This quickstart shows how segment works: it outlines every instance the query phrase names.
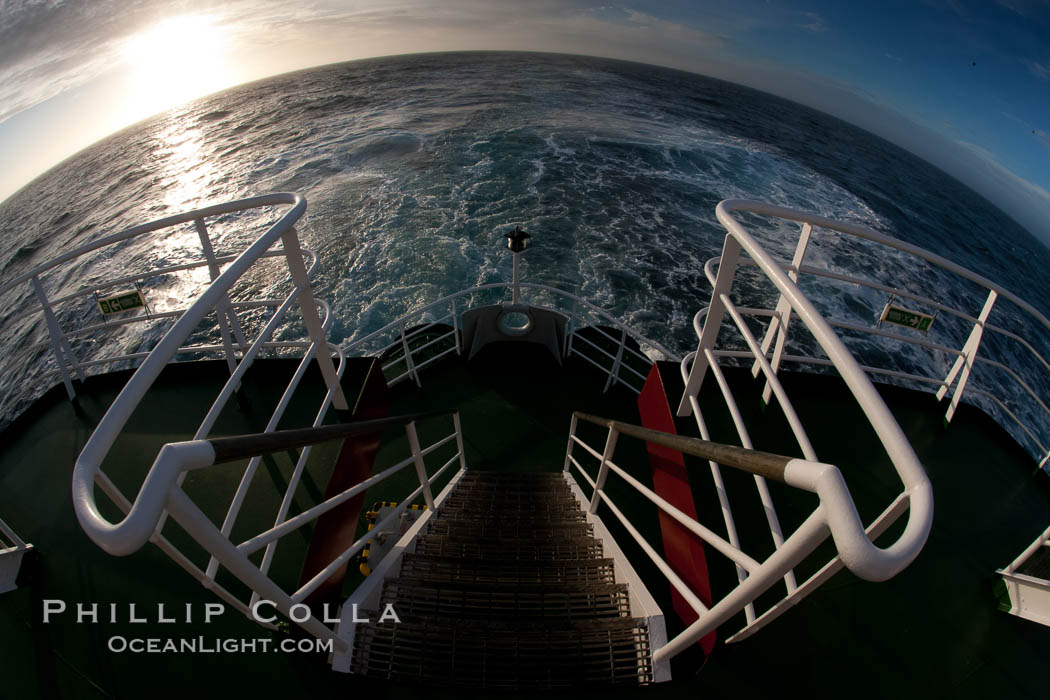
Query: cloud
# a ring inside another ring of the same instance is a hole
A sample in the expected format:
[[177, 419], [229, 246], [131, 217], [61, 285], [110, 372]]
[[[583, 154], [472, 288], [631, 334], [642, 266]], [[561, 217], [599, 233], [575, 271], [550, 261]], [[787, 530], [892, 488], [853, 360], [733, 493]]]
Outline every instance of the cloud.
[[1050, 191], [1013, 173], [993, 154], [981, 146], [952, 138], [905, 115], [883, 102], [876, 96], [856, 86], [821, 76], [789, 71], [773, 62], [757, 66], [747, 74], [724, 74], [720, 76], [806, 105], [837, 117], [871, 132], [916, 155], [948, 173], [985, 197], [1050, 246]]
[[[211, 13], [225, 29], [243, 67], [237, 83], [317, 64], [397, 53], [449, 50], [490, 49], [550, 51], [609, 56], [698, 72], [743, 84], [797, 101], [849, 121], [892, 141], [955, 175], [1014, 215], [1024, 225], [1050, 239], [1050, 201], [1045, 190], [1012, 174], [988, 152], [958, 143], [903, 116], [857, 86], [807, 74], [745, 53], [733, 38], [772, 20], [767, 14], [734, 12], [719, 5], [706, 8], [690, 22], [678, 22], [641, 10], [577, 0], [533, 0], [523, 3], [496, 3], [485, 0], [444, 0], [440, 3], [417, 0], [361, 0], [351, 5], [342, 0], [312, 0], [291, 4], [277, 0], [91, 0], [0, 0], [0, 121], [54, 98], [105, 80], [115, 86], [123, 42], [156, 21], [177, 13]], [[785, 11], [777, 24], [817, 32], [835, 31], [819, 13]], [[1030, 60], [1024, 64], [1037, 76], [1050, 80], [1050, 67]], [[953, 2], [937, 2], [935, 6], [961, 13], [962, 8]], [[1036, 130], [1039, 145], [1048, 145], [1047, 133]], [[35, 118], [27, 112], [17, 119], [23, 126]], [[18, 164], [40, 172], [46, 164]], [[887, 60], [904, 61], [886, 52]]]
[[1050, 64], [1042, 64], [1032, 60], [1024, 58], [1021, 59], [1021, 61], [1035, 77], [1045, 80], [1050, 80]]
[[[0, 22], [0, 122], [26, 109], [86, 84], [122, 66], [121, 46], [132, 36], [159, 20], [178, 14], [212, 14], [227, 31], [231, 46], [254, 59], [259, 67], [242, 72], [243, 81], [315, 64], [394, 53], [458, 49], [529, 49], [617, 55], [622, 49], [642, 60], [648, 50], [673, 61], [671, 54], [722, 48], [728, 39], [724, 35], [628, 8], [600, 7], [581, 0], [533, 0], [527, 3], [494, 3], [487, 0], [445, 0], [440, 3], [412, 0], [397, 3], [381, 0], [366, 0], [352, 4], [337, 0], [312, 0], [291, 4], [274, 0], [183, 0], [174, 3], [163, 0], [3, 0]], [[279, 61], [278, 49], [289, 49]], [[719, 17], [712, 23], [725, 24]]]
[[950, 11], [961, 19], [968, 20], [969, 16], [966, 10], [958, 0], [921, 0], [921, 4], [941, 10], [946, 10]]
[[887, 58], [896, 62], [901, 63], [903, 62], [903, 59], [888, 52], [884, 54], [886, 58]]
[[[952, 168], [950, 172], [994, 202], [1032, 233], [1040, 237], [1045, 244], [1050, 246], [1050, 191], [1014, 173], [1001, 162], [996, 155], [979, 145], [959, 140], [953, 143], [961, 149], [963, 170]], [[1050, 135], [1037, 130], [1040, 140], [1050, 148]]]
[[1023, 17], [1028, 18], [1039, 16], [1041, 12], [1045, 12], [1050, 10], [1050, 1], [1046, 0], [995, 0], [997, 4]]
[[830, 30], [831, 28], [819, 14], [812, 12], [803, 12], [807, 22], [798, 26], [813, 32], [822, 33]]
[[636, 27], [648, 30], [653, 35], [663, 37], [672, 41], [687, 43], [697, 47], [720, 47], [726, 43], [727, 37], [725, 36], [697, 29], [684, 24], [667, 21], [635, 10], [627, 10], [629, 22]]

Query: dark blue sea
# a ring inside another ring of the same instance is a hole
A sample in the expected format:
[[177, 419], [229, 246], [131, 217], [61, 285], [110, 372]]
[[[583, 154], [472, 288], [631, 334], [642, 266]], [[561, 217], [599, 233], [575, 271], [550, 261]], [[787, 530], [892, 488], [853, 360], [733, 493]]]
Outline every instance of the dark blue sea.
[[[933, 166], [865, 131], [789, 101], [703, 76], [639, 64], [561, 55], [509, 53], [452, 53], [385, 58], [327, 66], [256, 82], [209, 96], [127, 128], [66, 160], [0, 205], [0, 279], [9, 279], [64, 250], [137, 223], [220, 201], [277, 191], [305, 194], [310, 206], [297, 230], [324, 263], [314, 286], [338, 315], [332, 338], [338, 342], [361, 337], [413, 307], [470, 285], [510, 279], [503, 234], [519, 223], [534, 236], [524, 261], [526, 279], [572, 290], [680, 354], [696, 348], [690, 319], [710, 298], [702, 265], [720, 251], [725, 232], [714, 218], [715, 205], [724, 198], [758, 199], [863, 224], [944, 255], [1017, 293], [1050, 316], [1050, 251], [986, 200]], [[16, 317], [31, 296], [29, 286], [1, 301], [0, 344], [7, 357], [0, 392], [0, 415], [6, 423], [46, 388], [38, 379], [51, 361], [47, 348], [15, 353], [47, 338], [42, 319]], [[852, 265], [904, 288], [954, 300], [976, 316], [984, 295], [967, 285], [920, 273], [913, 261], [860, 254], [825, 236], [806, 262], [844, 270]], [[133, 244], [50, 277], [49, 294], [79, 287], [123, 267], [178, 262], [200, 256], [196, 235], [189, 229], [158, 244]], [[873, 325], [887, 298], [858, 288], [813, 286], [823, 308]], [[858, 341], [862, 361], [946, 373], [951, 358]], [[156, 309], [175, 308], [206, 281], [205, 277], [159, 282], [149, 293]], [[1046, 396], [1050, 391], [1029, 355], [993, 339], [988, 345]], [[1045, 336], [1004, 303], [991, 320], [1032, 337], [1039, 352], [1049, 355]], [[789, 260], [797, 228], [758, 223], [756, 232], [779, 255]], [[219, 252], [235, 250], [249, 238], [237, 221], [214, 227]], [[967, 333], [940, 319], [930, 338], [960, 347]], [[158, 332], [136, 328], [115, 335], [123, 349], [136, 350]], [[73, 343], [82, 360], [101, 350], [92, 341]], [[75, 325], [92, 311], [64, 311], [63, 322]], [[984, 383], [1016, 391], [990, 373]]]

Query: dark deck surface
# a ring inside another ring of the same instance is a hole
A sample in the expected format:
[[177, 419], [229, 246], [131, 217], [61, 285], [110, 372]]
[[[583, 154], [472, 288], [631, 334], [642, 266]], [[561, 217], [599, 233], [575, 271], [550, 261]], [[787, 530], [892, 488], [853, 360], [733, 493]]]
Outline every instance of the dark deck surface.
[[[719, 697], [799, 692], [822, 697], [1045, 697], [1050, 683], [1050, 630], [996, 610], [994, 570], [1009, 563], [1050, 522], [1050, 496], [1044, 476], [1034, 477], [1035, 464], [986, 415], [965, 406], [947, 429], [932, 396], [888, 388], [883, 393], [935, 484], [935, 517], [930, 542], [913, 565], [889, 583], [866, 583], [846, 571], [750, 640], [718, 647], [698, 672], [691, 658], [676, 666], [671, 684], [601, 695]], [[211, 697], [234, 690], [245, 695], [294, 697], [323, 692], [355, 693], [365, 697], [402, 697], [431, 689], [389, 686], [331, 673], [322, 654], [117, 654], [105, 648], [111, 637], [268, 638], [274, 636], [230, 610], [209, 626], [201, 622], [205, 604], [218, 600], [151, 546], [125, 559], [107, 556], [81, 533], [71, 507], [70, 476], [75, 456], [127, 375], [91, 378], [74, 405], [59, 390], [50, 393], [0, 437], [0, 516], [38, 550], [19, 589], [0, 598], [0, 698]], [[603, 395], [604, 380], [583, 363], [568, 362], [561, 370], [550, 360], [495, 346], [469, 365], [453, 358], [422, 374], [423, 390], [406, 381], [390, 391], [391, 415], [427, 408], [460, 409], [469, 468], [554, 471], [561, 468], [572, 409], [638, 423], [633, 394], [617, 389]], [[867, 429], [856, 429], [858, 412], [831, 379], [794, 377], [785, 380], [822, 459], [841, 466], [866, 518], [886, 505], [897, 484]], [[215, 391], [202, 388], [222, 370], [171, 368], [106, 467], [132, 495], [158, 444], [193, 430]], [[280, 363], [261, 366], [217, 434], [260, 429], [280, 391], [256, 380], [293, 369]], [[219, 519], [241, 473], [234, 464], [187, 486], [211, 517]], [[742, 410], [766, 426], [752, 437], [759, 449], [796, 454], [777, 409], [742, 399]], [[252, 498], [272, 508], [291, 468], [287, 455], [265, 462]], [[318, 450], [296, 498], [297, 509], [308, 507], [323, 493], [334, 451]], [[274, 571], [281, 583], [295, 584], [309, 533], [284, 539]], [[690, 464], [700, 519], [721, 532], [707, 465]], [[657, 517], [610, 478], [612, 498], [639, 516], [642, 533], [659, 543]], [[729, 474], [728, 487], [743, 521], [757, 513], [753, 482]], [[615, 461], [645, 481], [649, 470], [642, 445], [622, 441]], [[176, 624], [127, 624], [128, 602], [154, 620], [158, 601], [178, 610]], [[785, 524], [795, 525], [807, 503], [773, 488]], [[396, 484], [369, 492], [366, 501], [398, 499], [414, 478], [410, 468]], [[640, 562], [637, 567], [663, 608], [670, 611], [668, 587]], [[731, 440], [729, 420], [713, 418], [720, 399], [704, 396], [715, 439]], [[732, 572], [717, 555], [709, 555], [716, 596], [724, 593]], [[75, 624], [75, 603], [101, 603], [99, 624]], [[41, 623], [44, 599], [64, 599], [71, 609], [50, 624]], [[316, 405], [313, 401], [290, 410], [287, 427], [308, 424]], [[272, 524], [272, 513], [245, 513], [244, 535]], [[378, 460], [383, 465], [403, 454], [404, 443], [392, 433]], [[762, 554], [769, 534], [745, 526], [743, 540]], [[448, 425], [420, 425], [423, 441], [448, 432]], [[108, 603], [117, 603], [121, 623], [108, 623]], [[733, 621], [718, 633], [723, 640], [740, 625]], [[191, 603], [195, 621], [184, 623], [182, 610]], [[596, 431], [585, 436], [599, 447], [604, 436]], [[360, 578], [348, 574], [347, 588]]]

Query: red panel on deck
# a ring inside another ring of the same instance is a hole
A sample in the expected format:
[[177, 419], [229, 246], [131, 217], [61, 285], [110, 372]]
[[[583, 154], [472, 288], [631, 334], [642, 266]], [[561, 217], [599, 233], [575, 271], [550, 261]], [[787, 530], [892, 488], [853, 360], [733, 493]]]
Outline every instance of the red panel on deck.
[[[366, 493], [360, 493], [319, 517], [316, 522], [301, 577], [300, 586], [304, 584], [345, 551], [356, 539], [356, 532]], [[352, 436], [344, 440], [324, 496], [327, 500], [347, 490], [370, 476], [382, 436], [381, 432]], [[352, 414], [353, 421], [383, 418], [388, 415], [387, 386], [378, 362], [373, 362]], [[343, 565], [305, 600], [312, 606], [338, 600], [347, 566]]]
[[[659, 515], [665, 559], [669, 565], [706, 605], [710, 606], [712, 599], [706, 559], [702, 541], [676, 521], [661, 511]], [[696, 511], [682, 454], [672, 449], [652, 443], [647, 443], [655, 492], [688, 516], [696, 518]], [[644, 427], [672, 434], [676, 433], [673, 415], [669, 405], [659, 365], [654, 363], [638, 400], [639, 411]], [[674, 610], [687, 627], [699, 617], [681, 595], [672, 587], [672, 598]], [[717, 634], [713, 631], [699, 641], [704, 653], [709, 654], [713, 648]]]

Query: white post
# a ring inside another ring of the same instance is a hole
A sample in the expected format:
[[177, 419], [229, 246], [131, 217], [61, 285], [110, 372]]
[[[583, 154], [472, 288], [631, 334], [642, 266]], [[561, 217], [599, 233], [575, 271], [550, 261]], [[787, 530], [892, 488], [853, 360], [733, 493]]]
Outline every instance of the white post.
[[460, 464], [462, 471], [467, 469], [465, 458], [465, 453], [459, 411], [453, 413], [453, 420], [456, 437], [457, 446]]
[[414, 461], [417, 476], [422, 487], [426, 504], [430, 510], [434, 510], [434, 503], [429, 479], [426, 473], [425, 464], [422, 456], [415, 424], [412, 420], [405, 427], [409, 445]]
[[570, 467], [570, 458], [572, 453], [575, 434], [578, 420], [575, 414], [573, 414], [571, 420], [566, 455], [563, 467], [563, 472], [568, 472]]
[[608, 475], [608, 464], [613, 455], [618, 437], [618, 432], [614, 428], [610, 427], [603, 453], [602, 459], [588, 511], [591, 514], [596, 513], [600, 500], [600, 495]]
[[[76, 395], [66, 363], [75, 368], [82, 382], [84, 378], [70, 347], [63, 333], [43, 288], [37, 276], [32, 276], [31, 282], [44, 314], [52, 349], [67, 392], [68, 399], [72, 400]], [[68, 351], [69, 357], [64, 354]]]
[[408, 372], [418, 386], [416, 387], [421, 387], [421, 382], [418, 373], [415, 368], [411, 355], [410, 347], [407, 341], [406, 330], [403, 319], [399, 321], [403, 352]]
[[459, 323], [457, 315], [456, 299], [452, 299], [450, 303], [452, 323], [453, 323], [454, 337], [457, 355], [462, 355]]
[[614, 380], [618, 381], [618, 374], [622, 361], [622, 357], [627, 335], [626, 328], [622, 330], [620, 342], [616, 356], [604, 389], [603, 393], [607, 391], [613, 385]]
[[574, 297], [568, 319], [565, 325], [565, 330], [564, 355], [566, 359], [571, 355], [572, 349], [572, 342], [575, 332], [574, 328], [576, 320], [577, 303]]
[[738, 263], [741, 246], [731, 233], [726, 235], [710, 306], [705, 321], [696, 353], [676, 416], [683, 417], [689, 415], [692, 408], [687, 397], [697, 395], [708, 368], [708, 362], [704, 350], [714, 348], [722, 323], [725, 312], [725, 306], [720, 297], [728, 293], [733, 281]]
[[937, 393], [937, 400], [943, 399], [949, 387], [961, 370], [961, 375], [953, 393], [949, 407], [945, 415], [945, 420], [950, 422], [959, 403], [964, 389], [974, 365], [985, 325], [998, 295], [994, 289], [989, 291], [987, 299], [967, 341], [940, 389]]
[[514, 252], [512, 255], [512, 304], [520, 304], [520, 253]]
[[[767, 354], [775, 334], [776, 340], [771, 366], [775, 374], [778, 370], [783, 353], [792, 312], [790, 302], [781, 294], [778, 300], [775, 313], [771, 320], [761, 344], [761, 350], [763, 354]], [[812, 226], [807, 222], [803, 225], [792, 261], [792, 267], [787, 274], [794, 283], [798, 281], [800, 271], [811, 236]], [[771, 385], [767, 379], [762, 398], [765, 404], [769, 403], [772, 391]], [[752, 376], [757, 377], [761, 369], [757, 358], [752, 367]]]
[[[224, 293], [216, 306], [216, 315], [225, 352], [228, 366], [231, 372], [235, 370], [237, 362], [233, 351], [230, 332], [231, 327], [243, 353], [247, 347], [247, 342], [236, 316], [232, 310], [228, 293]], [[218, 278], [220, 271], [203, 218], [194, 219], [195, 226], [202, 246], [203, 255], [208, 263], [211, 282]]]
[[327, 339], [320, 320], [305, 266], [303, 262], [301, 250], [297, 236], [293, 227], [281, 236], [293, 282], [298, 290], [298, 298], [304, 321], [315, 347], [317, 361], [326, 385], [333, 392], [332, 404], [338, 410], [347, 410], [348, 406], [328, 347]]

